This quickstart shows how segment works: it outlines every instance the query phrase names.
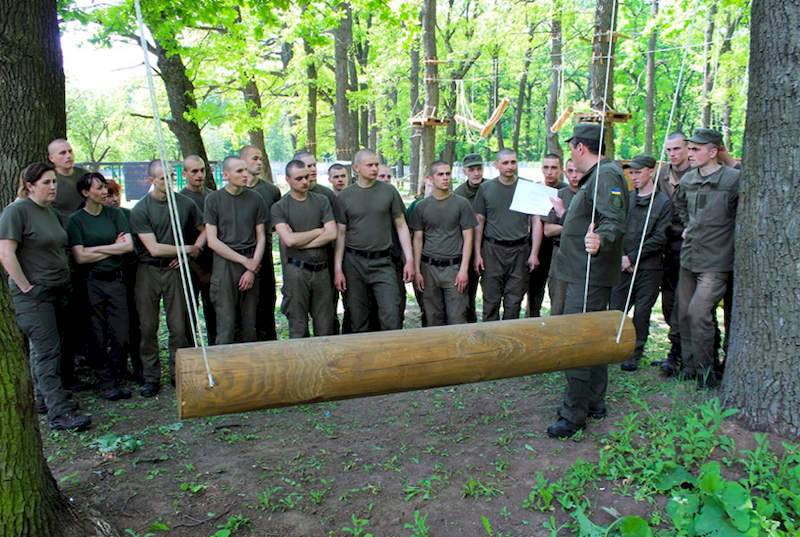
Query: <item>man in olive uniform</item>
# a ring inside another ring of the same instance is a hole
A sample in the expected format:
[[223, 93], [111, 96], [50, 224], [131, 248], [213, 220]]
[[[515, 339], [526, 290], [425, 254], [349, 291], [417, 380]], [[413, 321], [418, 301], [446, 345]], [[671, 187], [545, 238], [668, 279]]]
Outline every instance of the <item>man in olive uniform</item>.
[[720, 163], [717, 157], [723, 140], [719, 132], [709, 129], [698, 129], [688, 140], [689, 163], [692, 169], [682, 177], [674, 205], [685, 226], [683, 243], [680, 256], [681, 267], [678, 288], [678, 305], [683, 365], [686, 378], [697, 378], [698, 388], [715, 387], [719, 381], [713, 370], [716, 358], [714, 315], [717, 304], [725, 295], [733, 273], [735, 222], [738, 204], [740, 171]]
[[223, 160], [223, 176], [227, 182], [226, 187], [207, 195], [205, 209], [205, 222], [208, 245], [214, 252], [214, 257], [211, 286], [211, 296], [217, 315], [217, 345], [241, 342], [257, 341], [256, 311], [259, 303], [258, 281], [263, 257], [268, 264], [272, 257], [265, 257], [266, 235], [264, 228], [266, 205], [262, 197], [251, 189], [247, 189], [248, 171], [246, 163], [240, 158], [230, 156]]
[[[667, 240], [667, 231], [672, 218], [672, 203], [666, 195], [655, 190], [654, 181], [656, 160], [649, 155], [639, 154], [623, 167], [628, 169], [635, 189], [630, 192], [627, 220], [627, 227], [623, 240], [620, 281], [613, 287], [610, 305], [611, 309], [624, 311], [643, 233], [644, 237], [629, 306], [635, 308], [633, 319], [636, 335], [635, 349], [632, 355], [621, 364], [621, 369], [625, 371], [637, 371], [648, 336], [651, 311], [659, 293], [663, 270], [663, 253]], [[650, 205], [651, 195], [654, 196], [646, 231], [644, 227]]]
[[[530, 273], [527, 296], [526, 317], [541, 317], [541, 307], [552, 259], [554, 243], [552, 238], [542, 234], [541, 245], [538, 254], [539, 265]], [[544, 185], [558, 190], [567, 186], [563, 180], [563, 158], [553, 152], [544, 156], [542, 163], [542, 172]], [[543, 222], [542, 217], [538, 221]]]
[[328, 179], [332, 187], [334, 194], [337, 195], [349, 184], [347, 169], [342, 164], [334, 163], [328, 169]]
[[295, 153], [293, 160], [299, 160], [305, 164], [309, 173], [309, 192], [316, 194], [322, 195], [327, 198], [332, 207], [337, 195], [329, 188], [322, 185], [317, 182], [317, 163], [316, 159], [312, 153], [306, 150], [300, 150]]
[[[600, 133], [601, 125], [582, 123], [574, 127], [572, 136], [568, 141], [572, 160], [578, 170], [584, 173], [579, 182], [580, 189], [571, 202], [565, 217], [558, 254], [555, 259], [556, 271], [567, 284], [564, 314], [580, 313], [584, 311], [584, 295], [588, 252], [591, 261], [585, 312], [608, 310], [611, 289], [619, 278], [622, 253], [622, 238], [625, 231], [628, 200], [627, 182], [620, 166], [604, 156]], [[586, 416], [599, 419], [606, 415], [605, 394], [607, 386], [607, 365], [570, 369], [565, 372], [567, 382], [563, 406], [559, 411], [560, 418], [546, 430], [550, 437], [569, 437], [585, 426]]]
[[270, 207], [281, 198], [281, 192], [277, 186], [263, 179], [263, 156], [261, 151], [253, 145], [241, 147], [238, 157], [246, 163], [248, 173], [246, 187], [260, 195], [265, 203], [265, 216], [264, 225], [266, 244], [258, 280], [259, 287], [255, 290], [258, 297], [258, 303], [256, 311], [256, 320], [257, 340], [277, 340], [277, 335], [275, 321], [276, 285], [272, 252], [272, 226], [270, 222]]
[[[208, 337], [207, 344], [212, 345], [216, 338], [216, 316], [210, 297], [210, 283], [213, 260], [213, 255], [210, 249], [203, 247], [196, 259], [190, 259], [190, 266], [195, 294], [195, 302], [202, 296], [203, 311]], [[179, 192], [196, 203], [201, 215], [204, 213], [205, 198], [209, 192], [204, 185], [206, 171], [204, 161], [198, 155], [189, 155], [183, 160], [182, 173], [186, 181], [186, 186]], [[193, 233], [185, 238], [186, 242], [195, 242], [198, 233]], [[194, 324], [194, 319], [189, 320]]]
[[379, 161], [376, 152], [364, 148], [354, 156], [353, 168], [357, 176], [356, 182], [343, 190], [336, 199], [334, 207], [338, 230], [335, 251], [335, 286], [345, 296], [345, 305], [349, 312], [353, 333], [368, 331], [369, 324], [369, 299], [372, 294], [377, 305], [382, 330], [400, 329], [403, 325], [399, 314], [400, 290], [391, 256], [392, 228], [396, 228], [406, 262], [404, 268], [404, 282], [411, 281], [414, 275], [413, 260], [409, 233], [404, 214], [404, 205], [395, 187], [377, 181]]
[[327, 246], [336, 239], [337, 230], [331, 206], [325, 197], [308, 191], [309, 170], [301, 160], [291, 160], [286, 167], [286, 178], [290, 188], [289, 193], [271, 207], [271, 220], [285, 248], [286, 261], [283, 270], [283, 300], [281, 308], [289, 323], [289, 334], [291, 338], [308, 337], [308, 316], [312, 318], [315, 336], [335, 335], [336, 331], [333, 310], [335, 293], [328, 265], [329, 261]]
[[[469, 201], [474, 211], [475, 199], [478, 190], [480, 186], [484, 181], [483, 159], [477, 153], [472, 153], [465, 156], [462, 161], [462, 170], [467, 180], [458, 186], [454, 191], [455, 194], [463, 197]], [[476, 305], [475, 305], [477, 289], [479, 284], [480, 277], [479, 273], [475, 270], [474, 264], [470, 263], [468, 275], [469, 279], [466, 292], [468, 299], [467, 322], [473, 323], [477, 321]]]
[[441, 326], [447, 324], [462, 324], [467, 322], [468, 298], [466, 294], [474, 228], [478, 224], [471, 206], [467, 200], [451, 191], [451, 167], [447, 162], [437, 161], [430, 165], [429, 175], [433, 188], [432, 195], [417, 204], [410, 218], [410, 226], [413, 231], [413, 245], [416, 287], [422, 292], [428, 326]]
[[556, 198], [550, 198], [554, 206], [550, 212], [543, 220], [543, 233], [545, 237], [550, 237], [553, 242], [553, 250], [548, 278], [548, 288], [550, 300], [550, 316], [563, 315], [566, 290], [566, 283], [555, 270], [555, 265], [552, 261], [556, 256], [559, 248], [564, 216], [572, 200], [579, 189], [579, 182], [583, 174], [578, 171], [571, 159], [568, 159], [563, 172], [567, 179], [567, 185], [559, 189]]
[[[503, 319], [519, 319], [522, 299], [527, 290], [529, 273], [538, 265], [538, 250], [541, 240], [540, 218], [509, 210], [518, 181], [517, 172], [517, 157], [514, 151], [503, 149], [498, 152], [495, 165], [499, 172], [498, 179], [484, 182], [479, 188], [474, 203], [478, 225], [475, 231], [473, 264], [480, 274], [483, 293], [483, 322], [499, 320], [501, 303], [503, 308]], [[532, 220], [538, 224], [532, 226]]]
[[75, 165], [75, 159], [73, 149], [66, 139], [60, 138], [54, 140], [48, 144], [48, 158], [55, 168], [57, 180], [57, 194], [52, 206], [60, 214], [62, 223], [66, 226], [69, 216], [80, 208], [83, 203], [83, 198], [76, 187], [78, 181], [88, 170]]
[[[161, 375], [159, 357], [158, 331], [160, 303], [163, 297], [169, 334], [169, 365], [170, 377], [174, 381], [174, 358], [176, 350], [190, 345], [188, 318], [177, 254], [167, 200], [167, 187], [161, 161], [153, 160], [148, 167], [148, 179], [152, 185], [152, 190], [131, 209], [130, 224], [131, 232], [137, 237], [136, 246], [139, 257], [136, 285], [136, 304], [141, 333], [140, 352], [145, 383], [140, 393], [143, 397], [153, 397], [159, 392]], [[202, 231], [202, 218], [195, 203], [181, 194], [174, 194], [183, 235], [190, 236], [194, 230]], [[194, 244], [187, 243], [184, 248], [187, 256], [196, 257], [204, 243], [205, 234], [200, 233]]]

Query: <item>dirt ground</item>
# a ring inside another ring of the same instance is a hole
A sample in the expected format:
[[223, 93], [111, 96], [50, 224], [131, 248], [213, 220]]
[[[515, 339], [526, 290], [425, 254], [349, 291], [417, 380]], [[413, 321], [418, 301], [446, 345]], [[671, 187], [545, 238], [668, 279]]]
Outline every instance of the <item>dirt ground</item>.
[[[127, 535], [212, 536], [238, 535], [265, 536], [498, 536], [573, 535], [570, 527], [557, 528], [572, 520], [564, 509], [542, 512], [524, 507], [540, 472], [554, 480], [576, 461], [596, 461], [611, 432], [618, 429], [625, 415], [638, 410], [642, 400], [652, 408], [668, 409], [697, 397], [694, 387], [659, 377], [656, 368], [644, 366], [636, 373], [626, 373], [611, 365], [607, 419], [591, 422], [576, 440], [561, 441], [548, 438], [544, 429], [555, 420], [563, 391], [563, 374], [557, 373], [390, 395], [183, 421], [178, 421], [173, 388], [167, 385], [155, 399], [134, 398], [116, 404], [98, 399], [94, 393], [76, 394], [82, 409], [92, 415], [94, 426], [84, 433], [52, 433], [40, 422], [49, 464], [64, 493], [79, 505], [93, 507]], [[591, 488], [591, 520], [607, 526], [619, 515], [637, 514], [649, 519], [660, 500], [637, 500], [617, 483], [601, 483]], [[656, 311], [647, 355], [656, 360], [666, 353], [665, 325]], [[737, 448], [752, 445], [752, 434], [727, 420], [723, 425], [726, 434], [735, 439]], [[406, 328], [419, 325], [415, 302], [410, 298]]]

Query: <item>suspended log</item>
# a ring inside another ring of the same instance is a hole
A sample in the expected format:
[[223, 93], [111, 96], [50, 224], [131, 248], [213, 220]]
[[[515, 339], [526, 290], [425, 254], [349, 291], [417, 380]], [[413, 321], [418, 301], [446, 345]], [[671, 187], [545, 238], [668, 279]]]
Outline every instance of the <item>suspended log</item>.
[[628, 318], [618, 344], [616, 338], [621, 312], [609, 311], [585, 314], [346, 335], [208, 347], [207, 356], [215, 384], [210, 388], [201, 349], [180, 349], [176, 355], [178, 412], [180, 418], [199, 417], [331, 400], [366, 396], [475, 382], [619, 362], [629, 357], [635, 347], [635, 329]]
[[474, 129], [480, 131], [480, 137], [485, 138], [491, 133], [494, 127], [510, 104], [510, 100], [508, 98], [504, 98], [494, 111], [485, 124], [481, 124], [473, 119], [470, 119], [460, 115], [454, 115], [454, 118], [457, 122]]

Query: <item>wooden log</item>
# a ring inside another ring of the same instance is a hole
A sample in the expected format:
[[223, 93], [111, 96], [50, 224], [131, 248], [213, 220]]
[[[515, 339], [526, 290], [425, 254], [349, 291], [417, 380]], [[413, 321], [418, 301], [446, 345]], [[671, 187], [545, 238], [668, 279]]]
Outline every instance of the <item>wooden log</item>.
[[181, 349], [176, 354], [178, 414], [180, 418], [207, 416], [330, 400], [350, 398], [475, 382], [619, 362], [629, 357], [635, 347], [635, 331], [630, 319], [626, 319], [620, 342], [615, 342], [621, 314], [618, 310], [594, 313], [415, 329], [209, 347], [207, 354], [215, 385], [210, 389], [201, 350], [193, 348]]

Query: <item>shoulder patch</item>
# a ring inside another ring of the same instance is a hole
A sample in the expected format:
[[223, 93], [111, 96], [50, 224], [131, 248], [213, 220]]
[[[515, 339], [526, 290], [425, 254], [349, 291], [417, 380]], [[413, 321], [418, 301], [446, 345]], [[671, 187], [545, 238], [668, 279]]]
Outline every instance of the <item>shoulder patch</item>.
[[621, 189], [617, 188], [611, 188], [609, 195], [609, 203], [613, 208], [618, 209], [622, 209], [623, 205], [622, 194]]

